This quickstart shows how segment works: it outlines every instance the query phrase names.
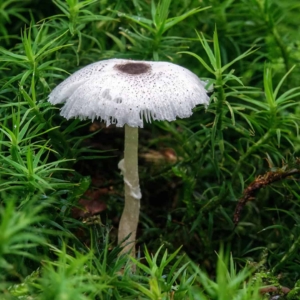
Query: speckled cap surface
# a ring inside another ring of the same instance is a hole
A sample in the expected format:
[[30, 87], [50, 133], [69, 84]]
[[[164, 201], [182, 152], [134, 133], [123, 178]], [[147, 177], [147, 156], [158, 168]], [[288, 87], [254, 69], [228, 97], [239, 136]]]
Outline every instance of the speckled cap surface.
[[134, 127], [143, 127], [143, 121], [160, 120], [172, 121], [177, 118], [185, 118], [190, 116], [194, 107], [199, 104], [209, 105], [209, 98], [204, 87], [206, 83], [202, 81], [192, 72], [175, 64], [164, 62], [156, 62], [136, 61], [120, 59], [108, 59], [91, 64], [74, 73], [56, 87], [49, 95], [49, 102], [53, 104], [65, 103], [61, 110], [61, 115], [68, 119], [72, 118], [89, 119], [93, 120], [98, 118], [105, 122], [107, 126], [111, 124], [121, 127], [125, 124]]

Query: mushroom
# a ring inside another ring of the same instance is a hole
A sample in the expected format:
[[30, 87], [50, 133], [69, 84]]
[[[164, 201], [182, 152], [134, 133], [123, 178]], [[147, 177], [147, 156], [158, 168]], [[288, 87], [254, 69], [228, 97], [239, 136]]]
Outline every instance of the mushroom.
[[89, 119], [93, 120], [98, 118], [105, 122], [107, 126], [114, 123], [118, 127], [125, 126], [125, 144], [124, 157], [118, 165], [124, 177], [125, 189], [125, 205], [119, 224], [118, 243], [124, 246], [122, 253], [130, 253], [134, 256], [134, 247], [139, 217], [141, 193], [139, 184], [138, 167], [138, 127], [143, 127], [144, 121], [159, 120], [174, 121], [177, 117], [186, 118], [192, 115], [192, 109], [199, 104], [208, 105], [209, 101], [205, 87], [206, 83], [200, 80], [194, 73], [176, 64], [165, 62], [153, 62], [118, 59], [108, 59], [91, 64], [76, 72], [61, 83], [50, 93], [48, 101], [53, 104], [65, 103], [61, 110], [61, 115], [68, 119], [72, 118]]

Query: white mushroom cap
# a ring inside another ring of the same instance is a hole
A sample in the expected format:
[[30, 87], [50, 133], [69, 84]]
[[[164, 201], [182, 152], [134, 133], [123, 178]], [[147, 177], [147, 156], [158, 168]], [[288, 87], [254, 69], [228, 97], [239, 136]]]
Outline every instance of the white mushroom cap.
[[99, 118], [105, 122], [107, 126], [114, 122], [119, 128], [126, 124], [132, 127], [143, 127], [143, 116], [146, 122], [151, 122], [151, 119], [173, 121], [176, 117], [185, 118], [190, 116], [194, 107], [199, 104], [208, 105], [209, 101], [205, 87], [206, 83], [202, 81], [192, 72], [175, 64], [164, 62], [152, 62], [117, 59], [110, 59], [91, 64], [74, 73], [55, 88], [49, 95], [49, 100], [52, 104], [65, 103], [61, 110], [61, 115], [68, 119], [75, 117], [82, 119], [94, 119]]

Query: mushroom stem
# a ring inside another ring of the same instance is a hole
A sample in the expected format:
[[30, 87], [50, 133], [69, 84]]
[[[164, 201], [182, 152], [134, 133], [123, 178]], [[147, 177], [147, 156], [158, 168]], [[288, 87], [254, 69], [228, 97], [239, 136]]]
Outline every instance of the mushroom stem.
[[[118, 234], [118, 243], [124, 247], [121, 253], [129, 253], [135, 257], [135, 247], [136, 233], [139, 219], [140, 203], [141, 195], [139, 183], [138, 166], [138, 128], [132, 127], [125, 125], [125, 141], [124, 160], [120, 160], [119, 167], [122, 172], [124, 177], [125, 191], [125, 204], [123, 212], [120, 220]], [[124, 239], [129, 236], [127, 240]]]

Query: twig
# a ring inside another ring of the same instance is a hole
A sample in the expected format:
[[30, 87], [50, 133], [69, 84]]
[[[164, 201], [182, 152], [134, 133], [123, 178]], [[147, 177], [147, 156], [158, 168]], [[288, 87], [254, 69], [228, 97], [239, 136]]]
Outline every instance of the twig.
[[[243, 209], [247, 202], [255, 199], [255, 196], [258, 191], [262, 188], [267, 186], [277, 181], [283, 180], [284, 179], [290, 176], [300, 173], [300, 168], [293, 168], [289, 170], [286, 170], [286, 166], [275, 171], [270, 171], [263, 175], [258, 176], [243, 192], [243, 195], [239, 200], [235, 210], [233, 220], [236, 227], [239, 222], [241, 213]], [[299, 165], [300, 161], [298, 158], [295, 163]]]

